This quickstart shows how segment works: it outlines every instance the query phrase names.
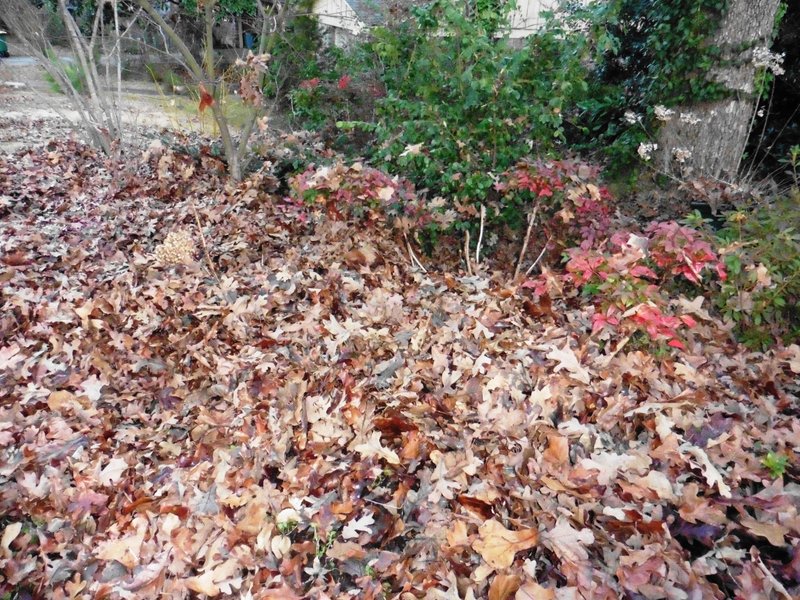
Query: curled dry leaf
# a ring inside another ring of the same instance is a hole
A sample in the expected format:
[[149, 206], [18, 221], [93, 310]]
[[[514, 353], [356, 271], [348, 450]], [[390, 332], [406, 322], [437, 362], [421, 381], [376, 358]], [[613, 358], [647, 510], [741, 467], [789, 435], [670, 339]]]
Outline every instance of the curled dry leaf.
[[479, 537], [472, 544], [473, 549], [477, 551], [490, 567], [497, 569], [509, 568], [513, 564], [516, 553], [534, 547], [538, 541], [538, 531], [534, 529], [528, 529], [516, 531], [507, 529], [496, 520], [492, 519], [483, 524], [479, 529]]
[[366, 443], [355, 445], [354, 450], [365, 457], [373, 457], [382, 458], [392, 465], [400, 465], [400, 460], [396, 452], [381, 445], [380, 440], [381, 436], [380, 432], [373, 432]]
[[489, 589], [488, 596], [488, 600], [507, 600], [519, 589], [521, 580], [519, 576], [515, 574], [508, 574], [498, 573], [491, 582]]
[[518, 589], [515, 596], [515, 600], [556, 600], [556, 594], [555, 589], [544, 587], [535, 582], [527, 582]]
[[587, 560], [589, 556], [586, 546], [593, 544], [595, 540], [594, 535], [590, 529], [584, 529], [578, 530], [572, 527], [565, 518], [560, 518], [554, 528], [542, 534], [543, 543], [551, 548], [561, 559], [570, 563], [576, 563]]

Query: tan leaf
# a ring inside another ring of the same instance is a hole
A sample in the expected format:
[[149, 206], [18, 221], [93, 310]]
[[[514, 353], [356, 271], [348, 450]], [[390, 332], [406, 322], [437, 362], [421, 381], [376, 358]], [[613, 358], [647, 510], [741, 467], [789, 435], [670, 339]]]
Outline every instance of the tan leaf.
[[548, 446], [543, 455], [544, 459], [547, 461], [558, 465], [567, 463], [569, 460], [569, 443], [566, 437], [555, 434], [547, 434]]
[[619, 470], [633, 470], [640, 471], [649, 467], [652, 461], [649, 457], [639, 454], [617, 454], [610, 452], [596, 453], [589, 458], [585, 458], [580, 461], [579, 466], [585, 469], [598, 471], [597, 482], [602, 485], [609, 485], [617, 476]]
[[111, 561], [116, 561], [131, 569], [138, 566], [140, 558], [140, 552], [144, 537], [144, 532], [143, 530], [136, 534], [119, 539], [108, 540], [99, 544], [95, 555], [102, 560]]
[[99, 480], [102, 485], [107, 486], [111, 486], [121, 478], [123, 473], [128, 469], [128, 464], [123, 458], [112, 458], [106, 466], [102, 470], [99, 475]]
[[220, 594], [220, 589], [214, 582], [214, 573], [211, 571], [207, 571], [201, 575], [187, 579], [185, 583], [187, 588], [195, 592], [201, 593], [212, 597]]
[[786, 545], [784, 535], [789, 533], [789, 528], [774, 522], [769, 523], [765, 522], [760, 522], [751, 518], [742, 518], [739, 523], [746, 528], [752, 533], [758, 536], [766, 538], [772, 545], [778, 547]]
[[47, 402], [49, 408], [54, 411], [58, 411], [74, 402], [76, 397], [73, 393], [65, 390], [53, 391], [48, 397]]
[[568, 340], [563, 348], [559, 348], [554, 345], [551, 346], [551, 350], [546, 357], [559, 363], [553, 370], [557, 372], [563, 369], [567, 370], [572, 378], [587, 385], [590, 381], [590, 376], [588, 371], [582, 367], [578, 358], [569, 346]]
[[452, 527], [446, 532], [446, 538], [450, 547], [456, 547], [466, 545], [468, 544], [467, 526], [465, 522], [459, 520], [454, 522]]
[[272, 538], [270, 544], [271, 549], [276, 558], [280, 559], [287, 553], [291, 547], [291, 542], [290, 538], [286, 536], [281, 535]]
[[509, 574], [497, 574], [494, 578], [489, 588], [488, 597], [489, 600], [506, 600], [519, 589], [521, 581], [519, 575]]
[[382, 446], [380, 442], [381, 432], [373, 432], [370, 437], [367, 443], [360, 444], [355, 446], [354, 450], [365, 457], [377, 457], [385, 459], [390, 464], [397, 465], [401, 463], [397, 454], [393, 451]]
[[515, 596], [515, 600], [555, 600], [556, 596], [554, 589], [542, 587], [542, 586], [535, 582], [529, 582], [520, 587]]
[[7, 557], [11, 557], [10, 545], [20, 533], [22, 529], [22, 523], [16, 522], [18, 523], [12, 523], [6, 526], [3, 532], [0, 542], [0, 550], [2, 550], [2, 554]]
[[390, 186], [386, 186], [378, 189], [378, 195], [381, 200], [389, 202], [393, 196], [395, 192], [395, 188]]
[[326, 554], [326, 556], [332, 559], [341, 561], [353, 558], [361, 560], [366, 556], [366, 552], [363, 546], [355, 542], [340, 542], [336, 541], [331, 548]]
[[681, 453], [687, 453], [694, 457], [697, 461], [709, 486], [716, 485], [721, 496], [729, 499], [732, 495], [731, 488], [725, 482], [722, 475], [716, 467], [711, 461], [704, 450], [687, 442], [681, 445], [679, 449]]
[[536, 545], [538, 540], [538, 532], [534, 529], [529, 529], [517, 531], [508, 530], [496, 520], [492, 519], [485, 522], [479, 529], [479, 537], [472, 546], [490, 566], [496, 569], [501, 569], [510, 567], [517, 552], [529, 549]]
[[654, 491], [660, 499], [671, 500], [675, 497], [671, 483], [665, 474], [659, 471], [651, 471], [644, 477], [639, 477], [632, 482], [640, 486]]
[[277, 588], [273, 588], [262, 591], [259, 597], [263, 600], [303, 600], [303, 597], [299, 596], [290, 588], [284, 584]]
[[102, 395], [101, 389], [106, 385], [101, 379], [93, 375], [83, 381], [80, 386], [81, 390], [89, 399], [93, 403], [100, 399]]
[[561, 559], [571, 563], [575, 563], [588, 560], [588, 553], [585, 546], [592, 544], [595, 540], [593, 533], [590, 529], [586, 529], [578, 530], [572, 527], [565, 518], [559, 518], [555, 527], [543, 534], [543, 540]]
[[237, 529], [247, 534], [256, 535], [263, 529], [267, 521], [266, 515], [267, 513], [267, 507], [266, 503], [259, 499], [253, 499], [248, 503], [244, 512], [244, 516], [241, 521], [236, 524]]

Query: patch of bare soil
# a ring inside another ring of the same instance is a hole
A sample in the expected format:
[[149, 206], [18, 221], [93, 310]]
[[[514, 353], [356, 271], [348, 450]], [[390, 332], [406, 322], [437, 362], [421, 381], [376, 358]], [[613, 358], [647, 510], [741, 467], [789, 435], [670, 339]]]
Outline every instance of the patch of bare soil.
[[[12, 154], [22, 148], [39, 146], [55, 138], [74, 137], [85, 142], [85, 137], [80, 129], [79, 113], [71, 104], [67, 96], [53, 91], [45, 78], [43, 69], [32, 58], [16, 56], [9, 59], [0, 59], [0, 154]], [[201, 132], [209, 129], [208, 123], [203, 121], [202, 115], [187, 112], [184, 107], [187, 102], [176, 102], [176, 97], [164, 95], [153, 82], [141, 80], [127, 80], [123, 82], [122, 103], [122, 119], [131, 142], [135, 145], [144, 138], [151, 138], [153, 132], [164, 129], [179, 129], [190, 132]]]

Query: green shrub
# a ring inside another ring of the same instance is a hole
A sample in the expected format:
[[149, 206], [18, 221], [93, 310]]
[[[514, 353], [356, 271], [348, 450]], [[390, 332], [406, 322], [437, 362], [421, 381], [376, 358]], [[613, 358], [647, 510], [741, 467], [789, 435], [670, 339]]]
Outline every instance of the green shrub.
[[[377, 32], [371, 46], [383, 67], [382, 78], [387, 96], [377, 101], [375, 123], [365, 125], [376, 138], [371, 157], [375, 163], [411, 179], [418, 188], [445, 197], [451, 208], [458, 202], [475, 206], [492, 198], [499, 176], [527, 156], [544, 156], [554, 152], [564, 137], [564, 113], [585, 90], [584, 47], [555, 24], [529, 39], [523, 48], [514, 48], [510, 39], [501, 35], [506, 13], [487, 9], [467, 18], [462, 7], [448, 0], [438, 0], [423, 8], [415, 9], [415, 20], [395, 31], [384, 30]], [[502, 207], [494, 215], [509, 222], [525, 222], [519, 215]]]
[[181, 76], [167, 65], [157, 64], [153, 64], [147, 63], [145, 68], [155, 83], [160, 85], [164, 85], [169, 93], [186, 84], [185, 78]]
[[735, 324], [735, 331], [743, 342], [752, 348], [766, 348], [778, 341], [789, 343], [800, 340], [800, 312], [797, 308], [800, 303], [800, 193], [795, 192], [792, 197], [779, 199], [751, 210], [741, 210], [727, 214], [727, 224], [718, 234], [720, 247], [729, 275], [728, 280], [721, 286], [716, 302], [724, 317]]
[[[74, 89], [80, 94], [86, 93], [87, 88], [87, 81], [85, 72], [80, 65], [72, 62], [63, 61], [51, 52], [48, 52], [48, 60], [60, 70], [66, 77]], [[65, 94], [68, 91], [62, 89], [61, 83], [54, 78], [50, 73], [45, 72], [44, 77], [53, 93]]]

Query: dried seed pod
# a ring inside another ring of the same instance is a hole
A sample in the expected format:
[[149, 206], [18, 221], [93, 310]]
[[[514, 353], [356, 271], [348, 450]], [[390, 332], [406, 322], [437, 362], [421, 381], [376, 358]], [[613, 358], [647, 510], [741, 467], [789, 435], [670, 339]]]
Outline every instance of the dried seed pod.
[[162, 243], [155, 249], [154, 256], [157, 262], [165, 266], [172, 265], [187, 264], [193, 261], [195, 250], [195, 245], [189, 232], [185, 230], [170, 232]]

